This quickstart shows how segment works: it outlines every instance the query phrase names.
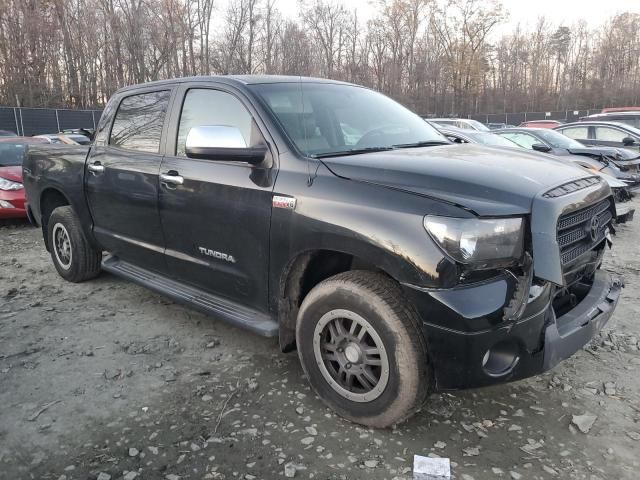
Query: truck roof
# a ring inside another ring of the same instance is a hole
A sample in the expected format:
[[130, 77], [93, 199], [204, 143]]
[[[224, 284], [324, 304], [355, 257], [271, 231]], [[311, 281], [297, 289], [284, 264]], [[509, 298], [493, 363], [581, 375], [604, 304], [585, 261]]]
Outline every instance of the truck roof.
[[116, 93], [124, 92], [152, 86], [171, 85], [188, 82], [212, 82], [212, 81], [234, 85], [241, 85], [275, 83], [316, 83], [331, 84], [354, 85], [349, 83], [341, 81], [312, 77], [277, 75], [218, 75], [214, 76], [198, 76], [186, 77], [142, 83], [121, 88]]

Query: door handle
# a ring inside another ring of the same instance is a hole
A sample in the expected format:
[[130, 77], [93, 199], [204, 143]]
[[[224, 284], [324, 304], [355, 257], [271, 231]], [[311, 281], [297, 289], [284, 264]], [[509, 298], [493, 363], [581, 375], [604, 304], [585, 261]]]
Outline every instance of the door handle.
[[179, 172], [171, 171], [164, 174], [160, 174], [160, 178], [161, 182], [168, 184], [177, 185], [182, 185], [184, 182], [184, 178], [177, 173]]
[[89, 164], [87, 168], [90, 172], [95, 174], [102, 173], [104, 172], [105, 168], [104, 166], [99, 163], [101, 162], [96, 162], [92, 164]]

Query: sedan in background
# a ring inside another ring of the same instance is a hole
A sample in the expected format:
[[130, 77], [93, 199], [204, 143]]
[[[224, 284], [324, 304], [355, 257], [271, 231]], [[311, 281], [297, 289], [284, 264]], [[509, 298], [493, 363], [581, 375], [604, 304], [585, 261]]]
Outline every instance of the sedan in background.
[[580, 156], [582, 162], [590, 164], [592, 168], [612, 176], [624, 182], [633, 187], [640, 186], [640, 176], [637, 172], [640, 161], [637, 155], [622, 149], [607, 147], [586, 146], [579, 142], [563, 135], [553, 129], [515, 128], [495, 131], [496, 134], [504, 136], [521, 147], [544, 153], [548, 153], [560, 156]]
[[60, 134], [44, 134], [40, 135], [37, 135], [33, 138], [39, 138], [47, 140], [50, 144], [55, 144], [78, 145], [80, 143], [72, 139], [70, 135]]
[[516, 125], [512, 125], [504, 123], [498, 123], [492, 122], [487, 124], [488, 128], [491, 130], [496, 130], [500, 129], [511, 128], [515, 126]]
[[466, 130], [450, 127], [443, 127], [439, 125], [435, 125], [433, 126], [449, 140], [454, 143], [467, 143], [480, 144], [490, 146], [512, 148], [518, 148], [519, 146], [510, 140], [502, 136], [494, 134], [493, 132], [485, 132]]
[[635, 153], [637, 157], [640, 150], [640, 129], [624, 123], [584, 120], [584, 121], [568, 123], [556, 128], [555, 130], [570, 138], [576, 140], [585, 145], [604, 146], [628, 149]]
[[533, 120], [531, 121], [526, 121], [521, 123], [518, 127], [525, 128], [537, 128], [550, 129], [555, 128], [562, 125], [562, 122], [554, 120]]
[[[555, 157], [558, 161], [563, 163], [570, 162], [577, 166], [584, 168], [591, 171], [604, 179], [610, 186], [614, 195], [616, 206], [616, 221], [619, 223], [630, 221], [633, 217], [635, 210], [631, 206], [630, 201], [633, 197], [630, 185], [603, 171], [602, 167], [605, 167], [599, 161], [591, 159], [587, 157], [578, 155], [565, 155]], [[507, 137], [488, 132], [473, 132], [452, 128], [438, 127], [438, 130], [449, 140], [454, 143], [475, 143], [495, 147], [517, 149], [522, 147]]]
[[0, 137], [0, 219], [18, 218], [22, 218], [26, 217], [25, 203], [25, 191], [23, 187], [22, 164], [27, 145], [32, 144], [37, 144], [48, 143], [45, 139], [41, 139], [33, 137]]
[[471, 119], [455, 118], [426, 118], [424, 119], [434, 126], [439, 125], [445, 127], [453, 127], [465, 130], [485, 131], [489, 131], [488, 127], [482, 123], [476, 120]]
[[630, 107], [639, 109], [635, 110], [614, 112], [605, 112], [591, 115], [580, 118], [580, 121], [610, 122], [626, 124], [640, 130], [640, 108], [636, 107]]

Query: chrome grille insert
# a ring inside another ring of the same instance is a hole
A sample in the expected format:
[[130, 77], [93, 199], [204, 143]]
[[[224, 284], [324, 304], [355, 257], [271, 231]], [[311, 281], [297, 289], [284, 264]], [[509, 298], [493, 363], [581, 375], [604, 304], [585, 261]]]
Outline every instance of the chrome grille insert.
[[592, 205], [560, 216], [557, 225], [557, 238], [560, 250], [562, 265], [566, 265], [591, 250], [605, 239], [608, 226], [613, 217], [609, 198]]

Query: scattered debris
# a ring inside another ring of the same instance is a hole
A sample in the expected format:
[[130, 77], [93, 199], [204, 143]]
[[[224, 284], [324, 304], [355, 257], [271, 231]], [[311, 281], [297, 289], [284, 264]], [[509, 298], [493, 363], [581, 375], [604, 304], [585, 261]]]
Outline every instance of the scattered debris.
[[414, 455], [413, 473], [419, 475], [430, 476], [426, 478], [438, 478], [449, 479], [451, 474], [450, 469], [450, 458], [438, 458], [426, 457], [418, 455]]
[[61, 400], [56, 400], [46, 404], [43, 406], [33, 414], [26, 419], [29, 421], [34, 421], [43, 413], [48, 409], [56, 404], [61, 402]]
[[582, 433], [587, 434], [590, 430], [595, 422], [597, 418], [597, 416], [586, 413], [582, 415], [573, 415], [571, 423], [577, 427]]

